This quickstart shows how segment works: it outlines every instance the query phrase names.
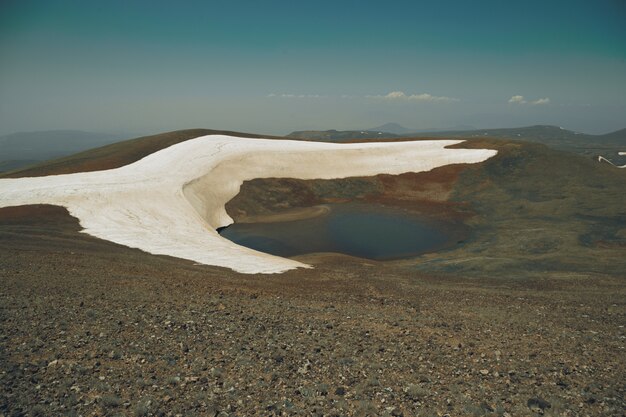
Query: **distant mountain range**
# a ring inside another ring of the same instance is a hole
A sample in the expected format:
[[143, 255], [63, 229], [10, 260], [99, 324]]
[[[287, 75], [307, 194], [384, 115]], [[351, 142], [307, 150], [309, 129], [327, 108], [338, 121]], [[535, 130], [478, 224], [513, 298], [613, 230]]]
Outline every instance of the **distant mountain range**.
[[303, 139], [307, 139], [323, 141], [335, 141], [361, 139], [370, 139], [383, 137], [387, 138], [394, 137], [405, 137], [414, 136], [420, 134], [435, 132], [442, 132], [466, 130], [474, 130], [475, 128], [471, 126], [463, 125], [443, 129], [439, 128], [425, 129], [413, 129], [407, 128], [397, 123], [387, 123], [382, 125], [362, 130], [349, 130], [339, 131], [334, 129], [322, 131], [315, 130], [297, 131], [290, 133], [287, 137]]
[[[445, 138], [474, 138], [483, 137], [509, 139], [523, 141], [541, 143], [559, 150], [563, 150], [588, 155], [595, 155], [601, 153], [613, 153], [626, 150], [626, 129], [619, 130], [611, 133], [600, 135], [593, 135], [575, 132], [557, 126], [539, 125], [516, 128], [486, 129], [453, 130], [437, 131], [420, 131], [404, 133], [397, 133], [409, 130], [395, 123], [390, 123], [373, 129], [362, 131], [339, 131], [335, 130], [319, 131], [299, 131], [293, 132], [287, 137], [328, 141], [344, 142], [356, 139], [411, 137], [415, 136]], [[381, 128], [387, 128], [395, 132], [385, 131]]]
[[367, 129], [367, 131], [378, 132], [383, 132], [390, 133], [398, 135], [403, 135], [426, 132], [446, 131], [471, 130], [475, 130], [476, 128], [472, 126], [468, 125], [459, 125], [449, 128], [440, 128], [418, 129], [413, 129], [407, 128], [397, 123], [387, 123], [380, 126], [375, 127]]
[[438, 137], [484, 137], [508, 139], [539, 143], [549, 146], [555, 149], [573, 152], [585, 155], [594, 156], [600, 154], [614, 154], [626, 148], [626, 128], [603, 135], [593, 135], [576, 132], [556, 126], [546, 125], [536, 125], [527, 127], [502, 129], [490, 129], [463, 131], [430, 132], [427, 136]]
[[[357, 140], [372, 140], [384, 138], [420, 137], [445, 138], [475, 138], [484, 137], [542, 143], [555, 149], [568, 151], [590, 156], [603, 155], [617, 164], [626, 164], [626, 156], [617, 154], [617, 152], [626, 152], [626, 129], [602, 135], [593, 135], [575, 132], [555, 126], [543, 125], [515, 128], [486, 129], [432, 130], [413, 131], [396, 123], [389, 123], [364, 130], [352, 130], [296, 131], [291, 133], [286, 137], [331, 142], [347, 142]], [[125, 136], [73, 130], [53, 130], [55, 131], [23, 132], [0, 136], [0, 172], [10, 171], [47, 160], [58, 158], [127, 139]]]
[[367, 131], [378, 132], [384, 132], [399, 135], [407, 134], [415, 132], [415, 130], [404, 127], [397, 123], [387, 123], [382, 125], [367, 129]]
[[327, 130], [323, 131], [295, 131], [286, 136], [289, 138], [300, 139], [305, 139], [329, 142], [345, 142], [355, 140], [382, 138], [389, 138], [400, 137], [400, 135], [394, 134], [387, 132], [366, 130], [362, 131], [355, 131], [351, 130], [347, 131]]
[[0, 136], [0, 171], [8, 171], [49, 159], [57, 158], [126, 139], [125, 136], [73, 130], [55, 130], [51, 131], [23, 132]]

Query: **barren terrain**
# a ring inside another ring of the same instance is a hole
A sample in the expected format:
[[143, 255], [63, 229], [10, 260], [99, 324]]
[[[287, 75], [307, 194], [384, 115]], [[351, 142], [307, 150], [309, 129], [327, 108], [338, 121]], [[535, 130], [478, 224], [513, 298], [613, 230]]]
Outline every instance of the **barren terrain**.
[[[224, 268], [195, 265], [190, 261], [151, 255], [81, 234], [78, 222], [57, 206], [29, 206], [0, 209], [0, 412], [4, 416], [34, 415], [235, 416], [263, 415], [528, 416], [623, 416], [626, 408], [626, 313], [623, 172], [580, 157], [556, 152], [539, 145], [481, 142], [467, 146], [498, 146], [499, 155], [481, 166], [450, 166], [426, 173], [357, 178], [335, 181], [256, 180], [246, 184], [227, 208], [231, 216], [272, 215], [284, 210], [331, 202], [355, 200], [402, 206], [468, 227], [468, 238], [450, 250], [400, 262], [377, 262], [324, 253], [296, 258], [316, 267], [273, 275], [243, 275]], [[89, 153], [76, 160], [67, 159], [51, 166], [69, 173], [76, 167], [108, 165]], [[135, 158], [116, 149], [107, 158], [123, 165]], [[144, 146], [135, 146], [133, 155], [145, 152]]]

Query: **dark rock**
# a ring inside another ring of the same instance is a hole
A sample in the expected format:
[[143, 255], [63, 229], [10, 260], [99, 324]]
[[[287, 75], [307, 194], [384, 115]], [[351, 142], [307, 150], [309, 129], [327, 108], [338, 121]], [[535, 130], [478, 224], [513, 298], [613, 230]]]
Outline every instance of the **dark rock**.
[[394, 417], [403, 417], [404, 415], [401, 410], [396, 407], [396, 408], [392, 409], [390, 414]]
[[486, 402], [482, 402], [480, 405], [480, 408], [487, 412], [494, 412], [495, 410], [494, 408], [487, 403]]
[[540, 397], [532, 397], [534, 398], [530, 398], [527, 402], [527, 405], [530, 410], [537, 413], [543, 414], [545, 410], [551, 408], [551, 404], [547, 401]]

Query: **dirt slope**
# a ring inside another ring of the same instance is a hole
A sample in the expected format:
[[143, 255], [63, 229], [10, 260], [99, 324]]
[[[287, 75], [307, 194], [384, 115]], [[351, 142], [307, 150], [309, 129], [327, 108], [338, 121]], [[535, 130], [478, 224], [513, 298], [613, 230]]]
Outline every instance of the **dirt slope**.
[[[401, 205], [464, 222], [472, 231], [472, 237], [455, 249], [402, 264], [383, 263], [323, 254], [300, 258], [317, 268], [272, 276], [250, 276], [129, 249], [79, 233], [80, 226], [62, 207], [38, 206], [0, 209], [0, 416], [36, 415], [235, 416], [258, 415], [400, 416], [621, 416], [626, 408], [626, 369], [624, 361], [626, 313], [623, 174], [606, 166], [527, 144], [479, 142], [465, 146], [498, 146], [499, 156], [478, 167], [456, 166], [417, 175], [347, 179], [342, 182], [296, 182], [279, 179], [247, 184], [231, 210], [273, 212], [326, 200], [355, 199]], [[33, 171], [41, 173], [120, 163], [137, 157], [147, 150], [145, 142], [135, 150], [98, 151], [110, 156], [96, 163], [83, 156]], [[180, 141], [193, 133], [180, 133]]]
[[148, 155], [177, 143], [201, 136], [212, 134], [222, 134], [253, 138], [278, 138], [272, 136], [242, 133], [228, 131], [204, 129], [188, 129], [147, 136], [120, 142], [87, 151], [52, 161], [47, 161], [31, 167], [1, 174], [0, 178], [15, 178], [31, 176], [40, 176], [94, 171], [117, 168], [134, 162]]

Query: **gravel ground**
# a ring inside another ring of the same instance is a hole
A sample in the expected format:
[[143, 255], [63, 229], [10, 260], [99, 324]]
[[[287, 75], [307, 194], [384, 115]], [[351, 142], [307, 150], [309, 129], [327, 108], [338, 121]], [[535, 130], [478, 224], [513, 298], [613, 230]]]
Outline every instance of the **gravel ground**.
[[[620, 173], [589, 160], [536, 145], [475, 140], [465, 146], [495, 146], [500, 155], [468, 170], [452, 167], [414, 175], [310, 184], [295, 183], [251, 184], [253, 193], [242, 192], [233, 213], [265, 214], [263, 201], [306, 207], [323, 197], [330, 201], [365, 198], [418, 208], [425, 213], [464, 220], [479, 232], [457, 249], [401, 265], [322, 255], [300, 258], [317, 268], [267, 276], [250, 276], [132, 250], [80, 234], [78, 223], [59, 207], [0, 208], [0, 416], [271, 416], [275, 415], [328, 416], [626, 416], [626, 289], [623, 179]], [[189, 130], [141, 138], [48, 163], [9, 175], [27, 176], [98, 170], [122, 166], [164, 147], [211, 131]], [[281, 187], [289, 198], [278, 198]], [[556, 180], [546, 182], [546, 171]]]
[[[164, 257], [152, 256], [68, 232], [66, 237], [47, 231], [54, 239], [15, 238], [13, 225], [0, 232], [0, 416], [112, 415], [153, 416], [249, 416], [254, 415], [389, 416], [623, 416], [626, 408], [625, 370], [626, 314], [623, 279], [600, 276], [547, 276], [542, 280], [476, 279], [429, 275], [343, 257], [319, 256], [302, 259], [319, 265], [315, 269], [268, 276], [247, 276]], [[36, 224], [19, 229], [34, 232]]]

